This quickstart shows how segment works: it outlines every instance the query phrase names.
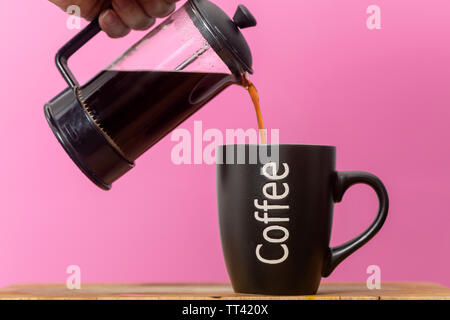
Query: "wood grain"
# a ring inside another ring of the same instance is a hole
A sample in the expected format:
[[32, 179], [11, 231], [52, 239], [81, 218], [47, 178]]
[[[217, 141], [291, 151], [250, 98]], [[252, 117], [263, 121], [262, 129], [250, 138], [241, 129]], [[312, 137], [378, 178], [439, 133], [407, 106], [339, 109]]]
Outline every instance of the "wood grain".
[[235, 294], [229, 284], [169, 284], [165, 283], [157, 284], [128, 284], [110, 283], [108, 284], [82, 284], [81, 290], [68, 290], [64, 284], [30, 284], [14, 285], [0, 289], [0, 300], [9, 299], [37, 300], [41, 299], [96, 300], [127, 300], [131, 299], [146, 300], [278, 300], [282, 299], [295, 300], [374, 300], [387, 299], [392, 300], [407, 299], [419, 300], [423, 299], [430, 300], [450, 300], [450, 289], [438, 284], [430, 283], [383, 283], [380, 290], [368, 290], [365, 283], [323, 283], [315, 296], [268, 296]]

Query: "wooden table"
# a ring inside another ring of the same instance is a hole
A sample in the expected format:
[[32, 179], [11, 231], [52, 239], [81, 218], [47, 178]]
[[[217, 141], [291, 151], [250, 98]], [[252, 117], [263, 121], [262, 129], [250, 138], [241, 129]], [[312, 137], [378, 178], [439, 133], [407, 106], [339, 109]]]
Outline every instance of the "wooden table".
[[450, 289], [438, 284], [428, 283], [383, 283], [380, 290], [368, 290], [365, 283], [323, 283], [315, 296], [268, 296], [235, 294], [229, 284], [82, 284], [81, 290], [68, 290], [64, 284], [32, 284], [14, 285], [0, 289], [0, 299], [22, 299], [27, 300], [42, 299], [109, 300], [126, 300], [130, 299], [149, 300], [257, 300], [276, 300], [280, 299], [301, 300], [372, 300], [386, 299], [393, 300], [405, 299], [450, 300]]

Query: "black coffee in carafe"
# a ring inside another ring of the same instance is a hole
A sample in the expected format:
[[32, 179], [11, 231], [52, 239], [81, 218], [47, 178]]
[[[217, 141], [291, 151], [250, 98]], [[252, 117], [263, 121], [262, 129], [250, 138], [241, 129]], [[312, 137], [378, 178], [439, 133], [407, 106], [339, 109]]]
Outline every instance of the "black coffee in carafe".
[[204, 105], [221, 91], [231, 84], [240, 82], [231, 74], [166, 71], [104, 71], [80, 89], [80, 101], [104, 133], [110, 137], [128, 160], [134, 161], [146, 151]]
[[63, 47], [56, 55], [56, 65], [70, 86], [44, 106], [44, 111], [48, 122], [57, 138], [71, 158], [86, 175], [101, 188], [108, 190], [112, 183], [134, 167], [134, 161], [156, 143], [231, 84], [239, 84], [251, 89], [250, 82], [242, 82], [247, 73], [252, 73], [252, 55], [240, 29], [255, 26], [257, 22], [245, 6], [239, 6], [232, 20], [218, 7], [208, 0], [188, 0], [185, 4], [86, 84], [80, 86], [68, 66], [68, 59], [101, 30], [97, 18]]

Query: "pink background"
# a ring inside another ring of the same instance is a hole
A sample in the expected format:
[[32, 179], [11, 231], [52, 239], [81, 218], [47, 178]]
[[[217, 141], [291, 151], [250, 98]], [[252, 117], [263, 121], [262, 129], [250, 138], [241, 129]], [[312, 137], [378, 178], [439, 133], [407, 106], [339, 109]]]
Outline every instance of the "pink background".
[[[259, 20], [259, 27], [244, 32], [253, 50], [255, 75], [251, 78], [259, 88], [267, 128], [280, 128], [281, 141], [285, 143], [329, 144], [338, 146], [338, 170], [365, 170], [375, 173], [386, 183], [391, 199], [391, 210], [384, 228], [372, 241], [340, 265], [327, 281], [366, 281], [366, 266], [373, 264], [381, 266], [382, 281], [431, 281], [450, 285], [450, 235], [449, 231], [450, 141], [450, 4], [448, 0], [409, 0], [282, 1], [240, 0], [248, 6]], [[134, 169], [108, 192], [101, 191], [83, 176], [62, 149], [48, 127], [43, 114], [43, 105], [65, 88], [65, 84], [53, 64], [54, 53], [77, 31], [66, 29], [66, 16], [46, 0], [11, 1], [1, 10], [0, 97], [2, 107], [0, 144], [2, 148], [0, 196], [0, 285], [28, 282], [66, 282], [66, 267], [74, 263], [82, 268], [82, 282], [227, 281], [218, 232], [215, 189], [215, 166], [175, 166], [170, 159], [170, 152], [174, 144], [168, 137], [140, 159]], [[202, 120], [204, 128], [249, 128], [255, 126], [256, 121], [248, 96], [242, 88], [234, 87], [227, 90], [181, 127], [193, 130], [193, 120]], [[348, 240], [370, 224], [376, 213], [376, 197], [366, 186], [352, 188], [335, 210], [332, 243], [337, 244]], [[137, 33], [122, 40], [109, 40], [102, 34], [74, 58], [72, 66], [80, 80], [85, 81], [110, 62], [142, 34]], [[382, 30], [370, 31], [366, 28], [366, 8], [372, 4], [380, 5], [382, 12]], [[229, 13], [233, 13], [237, 0], [216, 1]]]

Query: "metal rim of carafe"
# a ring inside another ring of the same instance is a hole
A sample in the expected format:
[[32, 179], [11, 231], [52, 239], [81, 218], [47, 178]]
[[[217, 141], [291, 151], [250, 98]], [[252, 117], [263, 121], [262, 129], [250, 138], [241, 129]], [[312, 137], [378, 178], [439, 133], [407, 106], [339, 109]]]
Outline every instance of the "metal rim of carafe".
[[89, 169], [84, 163], [83, 161], [79, 159], [76, 155], [77, 153], [65, 139], [61, 134], [58, 124], [55, 122], [50, 109], [52, 108], [48, 105], [45, 105], [44, 110], [45, 116], [47, 121], [49, 125], [60, 144], [72, 160], [85, 175], [87, 177], [95, 184], [99, 187], [104, 190], [111, 190], [111, 185], [106, 183]]
[[[73, 161], [84, 174], [93, 182], [102, 189], [107, 190], [111, 189], [111, 182], [107, 182], [104, 178], [96, 173], [85, 161], [85, 156], [79, 153], [77, 149], [73, 146], [69, 136], [63, 132], [62, 127], [67, 123], [56, 120], [52, 109], [56, 106], [49, 103], [47, 103], [44, 108], [45, 116], [50, 127], [58, 140], [64, 149]], [[77, 101], [77, 106], [73, 107], [73, 109], [81, 108], [85, 117], [83, 117], [94, 131], [90, 132], [102, 137], [108, 141], [112, 152], [128, 166], [128, 170], [134, 167], [134, 162], [131, 162], [122, 155], [114, 145], [110, 143], [111, 139], [101, 131], [97, 124], [93, 120], [91, 116], [85, 110], [76, 93], [77, 88], [72, 90], [74, 101]]]

